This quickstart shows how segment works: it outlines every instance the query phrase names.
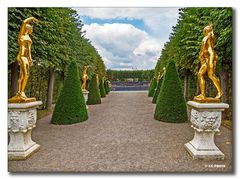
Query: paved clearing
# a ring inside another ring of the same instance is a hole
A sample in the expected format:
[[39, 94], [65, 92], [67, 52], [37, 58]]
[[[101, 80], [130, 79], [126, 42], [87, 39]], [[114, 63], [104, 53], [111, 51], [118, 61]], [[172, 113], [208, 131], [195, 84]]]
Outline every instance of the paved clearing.
[[33, 131], [33, 140], [41, 145], [40, 150], [25, 161], [9, 161], [9, 171], [15, 172], [30, 171], [34, 171], [38, 172], [42, 171], [83, 172], [98, 172], [102, 171], [107, 172], [113, 171], [120, 172], [135, 172], [139, 171], [144, 172], [152, 171], [157, 172], [193, 172], [197, 171], [201, 172], [210, 171], [232, 172], [232, 131], [222, 126], [220, 135], [216, 135], [215, 140], [217, 145], [226, 156], [224, 161], [211, 161], [193, 160], [184, 148], [184, 144], [193, 138], [193, 131], [190, 127], [190, 123], [179, 124], [165, 123], [154, 120], [153, 115], [155, 106], [151, 103], [151, 98], [147, 98], [147, 92], [111, 92], [107, 97], [103, 99], [101, 105], [93, 105], [89, 106], [89, 120], [85, 122], [71, 125], [61, 126], [50, 124], [51, 115], [37, 121], [37, 126]]

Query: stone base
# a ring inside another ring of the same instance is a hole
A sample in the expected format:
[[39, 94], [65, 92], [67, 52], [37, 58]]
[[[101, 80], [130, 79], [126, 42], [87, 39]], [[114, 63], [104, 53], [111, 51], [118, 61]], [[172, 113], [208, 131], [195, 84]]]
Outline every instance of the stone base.
[[185, 147], [190, 154], [193, 158], [194, 159], [214, 160], [217, 159], [223, 160], [224, 159], [224, 155], [215, 144], [214, 139], [215, 131], [208, 132], [204, 131], [198, 131], [196, 128], [193, 140], [184, 145], [186, 146]]
[[30, 156], [36, 152], [40, 149], [40, 145], [39, 145], [34, 142], [34, 146], [33, 144], [31, 147], [24, 151], [8, 151], [8, 159], [11, 160], [25, 160], [30, 157]]
[[194, 159], [212, 160], [224, 160], [224, 156], [225, 156], [219, 149], [217, 150], [209, 150], [197, 149], [190, 143], [192, 142], [189, 142], [184, 145], [186, 149], [193, 158]]
[[8, 131], [9, 137], [8, 152], [8, 156], [9, 160], [23, 160], [27, 158], [33, 153], [39, 150], [40, 145], [36, 144], [32, 139], [31, 137], [32, 129], [36, 126], [37, 114], [36, 108], [43, 103], [40, 101], [34, 101], [36, 102], [24, 103], [9, 103], [8, 106]]
[[219, 132], [219, 128], [221, 124], [222, 111], [227, 108], [229, 107], [229, 105], [224, 103], [200, 103], [193, 101], [188, 101], [188, 108], [191, 110], [190, 119], [192, 125], [191, 126], [194, 130], [194, 138], [189, 142], [185, 144], [185, 147], [190, 154], [194, 159], [201, 159], [212, 160], [219, 159], [223, 160], [224, 159], [224, 155], [218, 148], [215, 144], [214, 140], [214, 136], [216, 132]]
[[86, 107], [88, 109], [87, 103], [88, 97], [88, 95], [89, 91], [83, 91], [82, 90], [85, 101]]

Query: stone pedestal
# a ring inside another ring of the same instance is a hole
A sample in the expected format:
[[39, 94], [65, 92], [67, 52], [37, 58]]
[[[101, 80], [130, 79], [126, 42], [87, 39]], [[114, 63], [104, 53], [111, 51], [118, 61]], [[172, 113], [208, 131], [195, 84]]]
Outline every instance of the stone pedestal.
[[190, 113], [190, 120], [192, 124], [191, 126], [194, 130], [194, 138], [189, 142], [185, 144], [185, 147], [190, 154], [194, 159], [210, 159], [208, 160], [217, 159], [224, 159], [224, 155], [215, 144], [214, 140], [214, 136], [216, 132], [219, 132], [219, 128], [221, 124], [221, 119], [222, 113], [225, 109], [229, 108], [229, 105], [224, 103], [200, 103], [193, 101], [188, 101], [188, 106], [191, 112]]
[[87, 110], [88, 108], [87, 104], [88, 96], [89, 91], [85, 90], [87, 91], [82, 91], [83, 93], [84, 98], [85, 100]]
[[8, 159], [11, 160], [24, 160], [29, 157], [32, 153], [37, 151], [39, 149], [40, 145], [36, 144], [36, 142], [32, 141], [31, 136], [32, 129], [36, 126], [37, 114], [36, 108], [43, 103], [40, 101], [34, 101], [36, 102], [22, 103], [9, 103], [8, 106], [8, 133], [10, 138], [8, 146]]

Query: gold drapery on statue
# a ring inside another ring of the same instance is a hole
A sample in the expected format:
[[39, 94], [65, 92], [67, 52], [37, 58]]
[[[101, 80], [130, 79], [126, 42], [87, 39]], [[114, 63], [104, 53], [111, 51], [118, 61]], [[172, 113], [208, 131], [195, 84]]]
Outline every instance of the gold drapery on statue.
[[23, 103], [36, 101], [36, 98], [28, 98], [25, 94], [25, 87], [26, 87], [29, 76], [29, 69], [31, 65], [32, 67], [32, 62], [31, 49], [32, 41], [29, 35], [32, 33], [33, 29], [34, 28], [30, 25], [31, 21], [33, 23], [35, 23], [39, 21], [37, 19], [33, 17], [28, 17], [30, 18], [25, 19], [22, 24], [18, 35], [18, 39], [19, 51], [17, 57], [18, 64], [20, 65], [20, 71], [18, 83], [18, 91], [16, 95], [8, 100], [9, 103]]
[[[211, 24], [207, 26], [206, 26], [203, 31], [204, 35], [201, 46], [199, 57], [201, 65], [201, 66], [198, 73], [198, 81], [200, 89], [200, 93], [199, 95], [194, 97], [194, 101], [200, 102], [203, 103], [215, 103], [213, 102], [219, 103], [221, 98], [223, 94], [221, 87], [219, 78], [215, 75], [217, 62], [218, 61], [218, 57], [214, 49], [215, 41], [215, 36], [213, 30], [213, 25]], [[210, 97], [206, 97], [205, 81], [204, 76], [206, 73], [210, 79], [213, 83], [217, 90], [217, 94], [215, 98]]]

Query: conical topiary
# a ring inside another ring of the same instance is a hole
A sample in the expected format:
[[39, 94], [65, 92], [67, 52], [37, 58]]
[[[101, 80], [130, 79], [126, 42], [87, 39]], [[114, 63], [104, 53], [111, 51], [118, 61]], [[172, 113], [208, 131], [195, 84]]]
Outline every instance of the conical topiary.
[[152, 103], [155, 104], [156, 104], [157, 99], [160, 92], [161, 85], [163, 80], [163, 77], [159, 79], [158, 82], [156, 89], [153, 96]]
[[107, 86], [108, 92], [109, 94], [111, 90], [110, 85], [110, 81], [109, 80], [105, 81], [107, 82]]
[[88, 91], [89, 91], [87, 103], [88, 105], [101, 104], [101, 99], [100, 92], [97, 82], [96, 74], [95, 73], [92, 77], [92, 78], [89, 85]]
[[64, 80], [64, 84], [56, 103], [56, 105], [52, 116], [51, 123], [54, 124], [71, 124], [80, 122], [84, 121], [88, 119], [88, 113], [86, 107], [85, 101], [82, 93], [81, 84], [78, 69], [76, 62], [71, 62], [68, 68], [66, 79]]
[[178, 73], [176, 69], [174, 61], [169, 61], [164, 78], [162, 84], [160, 92], [157, 99], [157, 102], [155, 110], [154, 119], [166, 122], [178, 123], [185, 122], [187, 119], [187, 113], [186, 104], [183, 93], [181, 82], [179, 78]]
[[148, 97], [153, 97], [155, 90], [155, 89], [157, 85], [157, 81], [155, 77], [152, 78], [154, 79], [152, 79], [150, 84], [148, 93]]
[[109, 92], [108, 88], [108, 84], [107, 80], [104, 80], [104, 86], [106, 94], [106, 96]]
[[100, 90], [100, 94], [102, 98], [107, 96], [106, 95], [106, 94], [104, 86], [104, 80], [102, 80], [104, 79], [100, 80], [99, 88]]

